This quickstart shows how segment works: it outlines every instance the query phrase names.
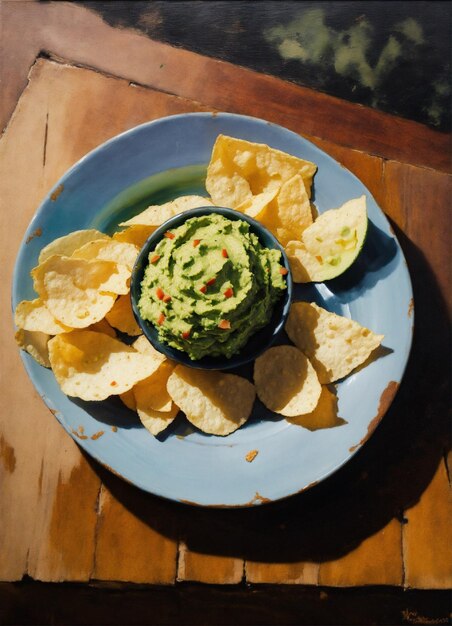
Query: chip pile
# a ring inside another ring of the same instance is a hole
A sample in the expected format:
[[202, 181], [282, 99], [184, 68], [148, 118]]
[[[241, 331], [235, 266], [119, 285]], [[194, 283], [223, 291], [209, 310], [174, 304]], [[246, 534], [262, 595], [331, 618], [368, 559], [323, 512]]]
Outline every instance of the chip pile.
[[[17, 344], [45, 367], [51, 367], [63, 393], [89, 401], [101, 401], [116, 394], [128, 408], [137, 412], [143, 424], [154, 437], [171, 424], [181, 409], [190, 423], [205, 433], [226, 437], [244, 424], [251, 415], [256, 396], [268, 409], [307, 429], [328, 428], [343, 423], [337, 412], [337, 398], [331, 385], [363, 365], [379, 346], [383, 337], [351, 320], [326, 311], [314, 303], [298, 302], [292, 305], [286, 327], [287, 334], [294, 345], [271, 347], [254, 362], [253, 383], [242, 377], [227, 373], [197, 370], [177, 365], [155, 350], [142, 334], [133, 315], [129, 295], [131, 271], [139, 250], [151, 233], [169, 218], [190, 209], [208, 205], [229, 207], [253, 217], [273, 232], [285, 249], [291, 264], [293, 279], [297, 282], [324, 281], [339, 275], [353, 263], [362, 247], [367, 232], [367, 215], [364, 195], [317, 216], [311, 200], [312, 180], [317, 168], [315, 164], [264, 145], [220, 135], [215, 143], [207, 173], [206, 188], [211, 197], [183, 196], [162, 205], [154, 205], [119, 226], [124, 228], [111, 237], [94, 229], [73, 232], [50, 243], [40, 252], [38, 265], [31, 272], [36, 299], [18, 303], [15, 314]], [[116, 331], [135, 339], [131, 345], [118, 337]]]

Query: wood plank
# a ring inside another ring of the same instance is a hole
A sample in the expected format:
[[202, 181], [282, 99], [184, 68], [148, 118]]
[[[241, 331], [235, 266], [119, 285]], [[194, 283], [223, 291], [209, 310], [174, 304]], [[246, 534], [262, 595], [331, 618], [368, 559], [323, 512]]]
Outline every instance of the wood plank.
[[319, 585], [319, 578], [320, 567], [319, 563], [309, 562], [281, 563], [262, 563], [248, 560], [246, 563], [246, 579], [248, 583], [296, 584], [309, 585]]
[[142, 587], [122, 585], [120, 589], [109, 586], [94, 586], [67, 584], [56, 585], [40, 583], [2, 583], [0, 587], [0, 620], [3, 624], [16, 625], [56, 624], [63, 625], [144, 625], [204, 624], [227, 625], [283, 625], [344, 624], [361, 626], [367, 624], [448, 624], [450, 608], [450, 594], [445, 591], [413, 591], [400, 588], [372, 587], [353, 589], [328, 589], [294, 585], [221, 587], [187, 583], [173, 587]]
[[[135, 489], [123, 481], [114, 477], [108, 477], [108, 485], [114, 489], [114, 493], [103, 484], [99, 505], [99, 517], [96, 535], [96, 546], [92, 578], [107, 581], [124, 581], [136, 583], [171, 584], [175, 582], [177, 556], [176, 521], [177, 517], [170, 511], [170, 506]], [[165, 534], [160, 531], [165, 528]]]
[[[426, 270], [433, 273], [441, 294], [441, 298], [448, 298], [449, 311], [452, 309], [452, 295], [450, 289], [451, 267], [447, 260], [450, 256], [452, 227], [450, 212], [452, 193], [452, 176], [442, 173], [391, 161], [385, 163], [384, 175], [385, 204], [390, 215], [394, 217], [397, 225], [409, 238], [411, 245], [407, 242], [407, 252], [413, 266], [418, 266], [422, 260]], [[420, 249], [418, 253], [413, 249], [413, 245]], [[416, 281], [416, 275], [413, 271], [412, 279]]]
[[452, 495], [445, 464], [441, 461], [428, 488], [422, 495], [419, 502], [405, 512], [407, 522], [403, 527], [403, 536], [405, 571], [405, 583], [407, 587], [426, 589], [452, 589]]
[[200, 553], [189, 549], [182, 540], [179, 545], [179, 552], [177, 581], [186, 581], [199, 582], [209, 584], [237, 584], [242, 581], [244, 570], [244, 562], [242, 558], [237, 558], [221, 555]]
[[[95, 506], [99, 482], [96, 476], [90, 472], [76, 445], [68, 437], [44, 405], [24, 371], [14, 340], [12, 321], [9, 314], [12, 271], [19, 245], [26, 227], [45, 191], [43, 150], [46, 130], [47, 95], [45, 89], [30, 85], [21, 99], [8, 129], [2, 138], [0, 149], [0, 233], [1, 238], [0, 257], [6, 283], [0, 294], [2, 310], [6, 313], [7, 322], [0, 327], [0, 395], [2, 407], [0, 414], [0, 426], [4, 466], [0, 474], [0, 579], [17, 580], [30, 570], [37, 577], [49, 580], [69, 579], [88, 580], [92, 566], [93, 518], [89, 513]], [[83, 510], [79, 510], [81, 483], [84, 489]], [[68, 500], [68, 491], [74, 488], [77, 492]], [[71, 517], [66, 519], [69, 510]]]
[[403, 567], [401, 550], [395, 553], [394, 548], [401, 545], [401, 529], [399, 520], [392, 519], [386, 527], [366, 539], [354, 550], [337, 560], [322, 563], [320, 567], [319, 580], [320, 585], [344, 587], [353, 587], [365, 585], [401, 585], [403, 580]]
[[[21, 54], [20, 65], [24, 82], [24, 73], [32, 51], [44, 49], [62, 57], [147, 86], [201, 102], [216, 109], [253, 115], [285, 126], [297, 132], [314, 136], [384, 157], [448, 171], [452, 168], [450, 135], [437, 132], [417, 123], [354, 104], [256, 72], [153, 41], [134, 32], [113, 28], [84, 8], [64, 3], [2, 3], [2, 16], [7, 37], [6, 50], [26, 47], [28, 51]], [[9, 108], [16, 92], [10, 85], [15, 74], [7, 74], [6, 89]]]

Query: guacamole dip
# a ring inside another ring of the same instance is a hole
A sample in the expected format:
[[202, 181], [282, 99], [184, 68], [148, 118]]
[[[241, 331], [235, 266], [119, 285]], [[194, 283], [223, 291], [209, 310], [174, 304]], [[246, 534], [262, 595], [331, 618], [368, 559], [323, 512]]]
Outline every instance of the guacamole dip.
[[138, 306], [141, 316], [152, 323], [158, 330], [160, 340], [170, 346], [187, 353], [193, 361], [208, 355], [232, 357], [245, 345], [250, 336], [269, 322], [275, 302], [279, 299], [286, 287], [284, 276], [287, 272], [280, 264], [281, 254], [278, 250], [264, 248], [254, 233], [250, 232], [249, 224], [242, 220], [234, 221], [215, 213], [189, 219], [182, 225], [167, 232], [151, 253], [141, 286], [141, 294]]

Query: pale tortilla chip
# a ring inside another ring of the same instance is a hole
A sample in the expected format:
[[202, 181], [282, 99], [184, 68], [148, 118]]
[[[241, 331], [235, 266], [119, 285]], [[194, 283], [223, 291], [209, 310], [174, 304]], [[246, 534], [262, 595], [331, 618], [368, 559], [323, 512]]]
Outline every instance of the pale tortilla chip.
[[146, 354], [153, 357], [157, 362], [161, 363], [166, 360], [166, 356], [155, 349], [146, 337], [145, 335], [141, 335], [139, 338], [134, 341], [133, 345], [134, 349], [141, 353]]
[[55, 239], [42, 249], [40, 253], [38, 262], [41, 264], [48, 258], [54, 255], [71, 256], [73, 252], [90, 241], [102, 239], [109, 240], [109, 236], [95, 229], [91, 229], [87, 230], [81, 230], [72, 232], [62, 237]]
[[114, 262], [118, 264], [125, 265], [131, 273], [136, 259], [139, 252], [139, 248], [133, 244], [111, 240], [95, 240], [87, 243], [73, 252], [72, 258], [80, 258], [88, 260], [93, 260], [95, 259]]
[[116, 299], [116, 294], [124, 294], [128, 292], [130, 274], [126, 267], [109, 261], [94, 260], [90, 261], [66, 257], [52, 256], [42, 264], [32, 270], [32, 275], [35, 289], [50, 312], [60, 323], [73, 328], [85, 328], [103, 318], [112, 307]]
[[103, 400], [112, 395], [120, 395], [132, 388], [136, 383], [148, 377], [157, 370], [160, 364], [151, 356], [137, 352], [135, 349], [105, 334], [85, 330], [59, 335], [51, 339], [48, 344], [50, 362], [56, 378], [62, 390], [66, 395], [90, 401], [96, 401]]
[[185, 414], [190, 422], [205, 433], [223, 436], [230, 434], [246, 422], [251, 413], [255, 398], [255, 388], [248, 380], [238, 376], [215, 371], [201, 371], [178, 365], [168, 379], [167, 388], [169, 393], [173, 400]]
[[54, 318], [42, 300], [39, 298], [32, 301], [23, 301], [18, 304], [15, 311], [14, 322], [17, 327], [27, 331], [35, 331], [50, 335], [54, 335], [70, 331], [71, 328], [60, 323]]
[[291, 306], [286, 328], [287, 333], [296, 346], [308, 356], [316, 370], [321, 383], [330, 383], [343, 378], [366, 360], [369, 356], [381, 343], [385, 336], [376, 334], [352, 320], [329, 312], [314, 303], [298, 302]]
[[41, 365], [50, 369], [50, 364], [48, 350], [48, 342], [51, 336], [48, 334], [37, 331], [31, 331], [20, 329], [16, 332], [15, 337], [16, 341], [20, 348], [24, 349], [28, 353]]
[[258, 397], [266, 407], [275, 412], [285, 416], [291, 416], [300, 415], [312, 412], [317, 405], [321, 394], [321, 387], [316, 373], [308, 358], [299, 350], [293, 346], [281, 345], [269, 349], [256, 359], [254, 367], [254, 380]]
[[137, 323], [133, 314], [130, 297], [128, 294], [126, 295], [119, 296], [111, 310], [106, 315], [106, 319], [110, 325], [118, 330], [131, 336], [137, 336], [142, 334], [141, 329]]
[[141, 422], [150, 433], [155, 436], [165, 430], [174, 420], [179, 412], [179, 407], [173, 403], [170, 411], [166, 412], [161, 412], [148, 408], [145, 410], [138, 410], [138, 414]]
[[121, 226], [147, 226], [158, 227], [172, 217], [191, 209], [207, 206], [212, 206], [211, 200], [207, 198], [195, 195], [179, 197], [162, 205], [152, 205], [139, 214], [128, 220], [119, 224]]

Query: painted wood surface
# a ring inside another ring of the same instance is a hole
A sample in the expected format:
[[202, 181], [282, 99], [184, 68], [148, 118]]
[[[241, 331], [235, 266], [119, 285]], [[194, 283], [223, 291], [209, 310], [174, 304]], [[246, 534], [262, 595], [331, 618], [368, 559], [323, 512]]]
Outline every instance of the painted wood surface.
[[[451, 175], [372, 155], [351, 146], [359, 131], [359, 115], [351, 137], [345, 128], [330, 121], [318, 143], [363, 180], [391, 220], [406, 255], [413, 279], [416, 304], [416, 330], [412, 357], [397, 398], [372, 438], [346, 466], [317, 488], [281, 503], [240, 511], [203, 510], [174, 504], [145, 494], [116, 478], [82, 453], [43, 404], [23, 370], [13, 338], [12, 321], [8, 312], [1, 327], [0, 504], [0, 580], [16, 581], [27, 575], [42, 581], [79, 581], [98, 580], [172, 585], [179, 581], [235, 585], [241, 582], [336, 586], [391, 585], [445, 590], [452, 582], [447, 548], [450, 488], [445, 455], [450, 445], [447, 409], [447, 308], [445, 301], [448, 272], [448, 221]], [[2, 139], [0, 149], [1, 261], [7, 283], [1, 293], [2, 311], [9, 311], [10, 278], [17, 250], [26, 227], [42, 197], [68, 167], [95, 146], [136, 124], [168, 114], [209, 109], [212, 104], [172, 95], [68, 64], [39, 59], [32, 68], [28, 83]], [[224, 109], [252, 113], [253, 98], [245, 105], [240, 95]], [[297, 129], [303, 130], [303, 107], [291, 105]], [[287, 119], [282, 113], [277, 120], [285, 126]], [[258, 98], [254, 114], [262, 114]], [[305, 135], [314, 134], [308, 122]]]
[[0, 50], [6, 61], [2, 69], [3, 90], [0, 111], [0, 124], [4, 125], [12, 112], [19, 95], [26, 84], [28, 71], [40, 51], [60, 58], [172, 94], [190, 99], [216, 109], [256, 116], [281, 124], [296, 132], [310, 135], [379, 156], [443, 171], [452, 172], [452, 159], [450, 134], [438, 132], [416, 122], [394, 117], [376, 110], [355, 104], [225, 62], [151, 40], [135, 31], [114, 28], [85, 8], [64, 2], [3, 2], [0, 6], [2, 26]]

